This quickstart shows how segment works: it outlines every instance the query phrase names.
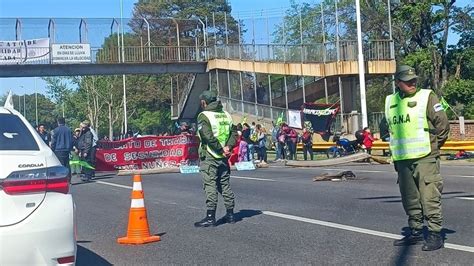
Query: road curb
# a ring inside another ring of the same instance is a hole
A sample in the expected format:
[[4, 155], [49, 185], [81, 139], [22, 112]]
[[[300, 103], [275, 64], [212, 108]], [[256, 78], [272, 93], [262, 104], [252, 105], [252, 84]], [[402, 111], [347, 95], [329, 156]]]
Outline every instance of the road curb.
[[130, 170], [119, 170], [117, 174], [118, 176], [122, 176], [138, 174], [145, 175], [155, 174], [174, 173], [180, 173], [180, 171], [178, 167], [173, 167], [169, 168], [150, 169]]

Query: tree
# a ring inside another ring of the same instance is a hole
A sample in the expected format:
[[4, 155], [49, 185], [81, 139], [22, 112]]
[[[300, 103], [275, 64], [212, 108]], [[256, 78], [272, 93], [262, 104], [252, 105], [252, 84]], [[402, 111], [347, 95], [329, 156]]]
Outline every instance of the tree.
[[423, 54], [423, 61], [417, 61], [410, 58], [406, 61], [414, 64], [420, 72], [424, 73], [424, 84], [428, 87], [434, 89], [438, 94], [442, 94], [442, 87], [448, 79], [450, 74], [448, 70], [449, 59], [447, 42], [450, 28], [457, 32], [465, 30], [465, 25], [472, 25], [472, 20], [473, 8], [469, 6], [461, 8], [455, 6], [455, 0], [441, 1], [413, 1], [409, 4], [402, 4], [394, 10], [394, 36], [398, 58], [402, 58], [409, 57], [411, 53]]
[[[55, 103], [54, 103], [48, 98], [44, 95], [39, 93], [37, 95], [33, 94], [18, 95], [14, 94], [12, 95], [14, 102], [14, 108], [19, 111], [23, 114], [23, 110], [26, 109], [26, 116], [25, 118], [29, 121], [31, 125], [36, 126], [36, 101], [37, 99], [38, 120], [38, 124], [43, 124], [49, 129], [54, 129], [57, 125], [56, 120], [58, 116]], [[0, 103], [2, 107], [6, 99], [7, 94], [0, 96]], [[24, 100], [27, 106], [23, 106], [23, 97], [27, 97]], [[18, 100], [20, 100], [20, 105], [18, 104]]]
[[62, 107], [62, 116], [65, 117], [65, 104], [66, 100], [70, 95], [72, 91], [71, 85], [72, 85], [69, 79], [65, 78], [57, 77], [47, 77], [42, 79], [47, 83], [47, 92], [54, 102]]
[[[458, 115], [463, 115], [467, 119], [474, 119], [474, 80], [470, 79], [450, 79], [444, 87], [445, 99], [450, 103], [452, 107]], [[450, 117], [454, 118], [453, 116]]]
[[179, 25], [179, 33], [181, 45], [187, 45], [194, 46], [196, 38], [203, 40], [198, 34], [203, 33], [200, 31], [196, 31], [196, 27], [203, 28], [198, 19], [200, 19], [203, 23], [207, 21], [208, 32], [209, 31], [218, 38], [216, 43], [224, 43], [226, 32], [224, 13], [227, 13], [227, 32], [230, 43], [238, 43], [238, 32], [237, 21], [230, 15], [231, 7], [227, 0], [203, 1], [197, 1], [175, 0], [166, 1], [158, 0], [139, 0], [135, 5], [133, 14], [133, 18], [130, 23], [132, 28], [137, 35], [143, 31], [141, 18], [146, 18], [150, 23], [152, 42], [156, 45], [177, 45], [177, 41], [175, 37], [176, 27], [175, 22], [169, 18], [174, 18]]

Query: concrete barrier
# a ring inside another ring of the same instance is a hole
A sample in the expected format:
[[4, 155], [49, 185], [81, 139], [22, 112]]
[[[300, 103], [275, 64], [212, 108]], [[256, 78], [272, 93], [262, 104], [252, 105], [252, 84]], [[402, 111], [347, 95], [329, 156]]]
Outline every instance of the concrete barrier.
[[148, 169], [128, 170], [119, 170], [117, 174], [119, 176], [132, 175], [137, 174], [146, 175], [153, 174], [172, 173], [180, 173], [180, 169], [177, 167], [173, 167], [171, 168], [164, 168]]

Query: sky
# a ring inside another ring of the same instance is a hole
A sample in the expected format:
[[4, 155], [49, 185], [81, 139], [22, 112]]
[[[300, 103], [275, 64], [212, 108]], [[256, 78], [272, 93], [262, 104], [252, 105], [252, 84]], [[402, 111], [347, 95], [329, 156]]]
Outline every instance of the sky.
[[[120, 4], [122, 0], [0, 0], [0, 18], [114, 18], [120, 18], [121, 12]], [[232, 7], [232, 12], [234, 16], [249, 16], [249, 14], [267, 12], [277, 13], [281, 11], [282, 14], [290, 5], [290, 0], [229, 0]], [[35, 92], [46, 93], [46, 84], [41, 78], [0, 78], [0, 95], [4, 95], [11, 89], [14, 94], [30, 94]], [[0, 27], [0, 41], [14, 40], [14, 26]], [[132, 16], [133, 7], [136, 0], [123, 0], [123, 17], [128, 18]], [[319, 3], [319, 0], [295, 0], [296, 4], [305, 2], [312, 4]], [[458, 0], [455, 5], [464, 6], [468, 4], [471, 0]], [[47, 31], [47, 23], [37, 32]], [[78, 24], [71, 25], [71, 30], [77, 30]]]

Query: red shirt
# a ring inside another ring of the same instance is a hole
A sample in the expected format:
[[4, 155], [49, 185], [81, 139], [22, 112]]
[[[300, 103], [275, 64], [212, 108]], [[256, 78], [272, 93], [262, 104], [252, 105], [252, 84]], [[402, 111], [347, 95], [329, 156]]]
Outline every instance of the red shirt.
[[363, 143], [365, 147], [369, 149], [372, 148], [374, 140], [375, 140], [371, 133], [364, 131], [363, 135], [364, 139], [363, 137]]

